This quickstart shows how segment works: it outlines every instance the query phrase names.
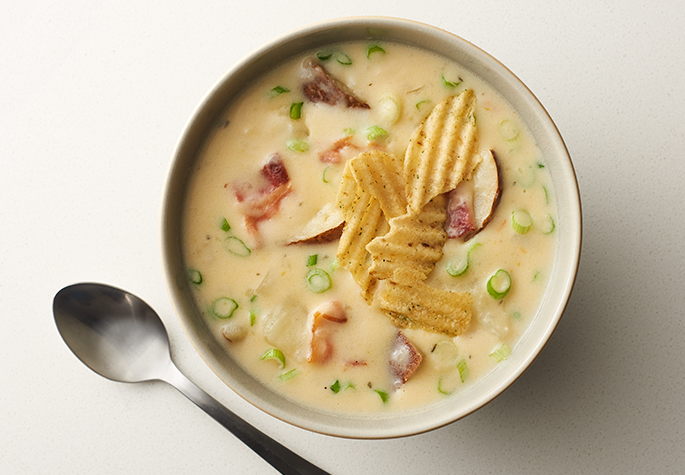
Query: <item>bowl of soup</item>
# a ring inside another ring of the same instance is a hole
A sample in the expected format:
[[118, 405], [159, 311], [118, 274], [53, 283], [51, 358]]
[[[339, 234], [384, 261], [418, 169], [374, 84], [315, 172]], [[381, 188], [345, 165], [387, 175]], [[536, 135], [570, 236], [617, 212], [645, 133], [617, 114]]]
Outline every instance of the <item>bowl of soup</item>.
[[198, 353], [231, 390], [270, 415], [299, 427], [323, 434], [353, 438], [391, 438], [421, 433], [458, 420], [495, 399], [525, 371], [547, 343], [563, 313], [574, 284], [581, 248], [581, 209], [577, 182], [568, 151], [553, 121], [531, 91], [501, 63], [471, 43], [447, 31], [412, 21], [392, 18], [366, 17], [333, 20], [306, 26], [286, 34], [253, 51], [224, 75], [199, 105], [182, 134], [171, 165], [163, 203], [162, 241], [166, 280], [180, 322]]

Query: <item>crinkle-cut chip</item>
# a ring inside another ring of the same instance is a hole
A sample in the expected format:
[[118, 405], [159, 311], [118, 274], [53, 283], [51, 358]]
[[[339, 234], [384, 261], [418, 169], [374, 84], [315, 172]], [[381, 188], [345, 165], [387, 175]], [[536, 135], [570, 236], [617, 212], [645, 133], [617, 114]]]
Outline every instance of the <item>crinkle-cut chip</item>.
[[338, 190], [335, 203], [335, 207], [343, 212], [343, 218], [346, 219], [350, 217], [352, 213], [352, 204], [357, 193], [358, 185], [353, 175], [349, 160], [345, 165]]
[[[347, 207], [342, 208], [345, 216], [345, 221], [337, 252], [337, 259], [340, 265], [349, 270], [355, 281], [360, 286], [362, 295], [368, 303], [372, 300], [377, 282], [370, 274], [371, 256], [366, 249], [366, 245], [378, 236], [385, 234], [388, 230], [388, 225], [377, 199], [357, 186], [355, 181], [356, 190], [353, 195], [347, 191], [338, 195], [345, 195], [337, 202], [342, 206], [348, 202]], [[343, 176], [343, 183], [341, 189], [345, 188], [347, 179]]]
[[411, 137], [405, 156], [404, 165], [404, 175], [406, 182], [406, 193], [410, 211], [417, 212], [434, 197], [454, 189], [459, 182], [469, 178], [473, 169], [477, 164], [477, 132], [474, 114], [476, 99], [475, 93], [469, 88], [456, 95], [451, 97], [435, 106], [427, 118]]
[[455, 292], [431, 287], [422, 282], [404, 283], [395, 282], [393, 278], [383, 281], [377, 296], [380, 307], [397, 326], [402, 327], [418, 328], [433, 332], [442, 333], [452, 337], [460, 335], [468, 327], [472, 315], [471, 310], [472, 298], [469, 292]]
[[444, 223], [446, 219], [445, 199], [444, 195], [439, 195], [429, 202], [418, 215], [406, 214], [389, 220], [390, 231], [385, 235], [376, 238], [368, 244], [366, 248], [372, 256], [373, 263], [369, 271], [371, 275], [379, 279], [387, 279], [393, 277], [393, 273], [399, 269], [412, 269], [417, 271], [421, 277], [415, 280], [424, 280], [433, 269], [436, 262], [443, 257], [443, 247], [447, 239], [447, 235], [444, 229]]
[[375, 197], [379, 202], [382, 210], [387, 219], [400, 216], [406, 213], [407, 203], [405, 193], [405, 183], [403, 177], [403, 166], [400, 159], [392, 154], [380, 151], [368, 151], [360, 154], [348, 162], [353, 176], [359, 187]]

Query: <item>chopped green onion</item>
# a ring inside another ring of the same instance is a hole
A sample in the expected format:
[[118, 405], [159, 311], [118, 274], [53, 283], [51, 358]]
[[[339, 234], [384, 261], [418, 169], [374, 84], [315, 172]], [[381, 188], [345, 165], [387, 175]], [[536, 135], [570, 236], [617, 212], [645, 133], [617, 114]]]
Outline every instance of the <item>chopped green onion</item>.
[[415, 106], [417, 110], [420, 110], [431, 101], [427, 100], [429, 99], [425, 99], [418, 102], [417, 102]]
[[250, 255], [251, 251], [245, 244], [242, 240], [234, 236], [228, 236], [225, 241], [225, 248], [232, 254], [242, 257], [246, 257]]
[[512, 226], [515, 231], [520, 234], [524, 234], [528, 232], [532, 225], [533, 221], [531, 215], [525, 210], [515, 210], [512, 214]]
[[250, 298], [250, 302], [254, 302], [256, 300], [258, 296], [257, 294], [253, 294]]
[[240, 308], [238, 304], [234, 299], [227, 297], [222, 297], [217, 299], [213, 302], [211, 310], [212, 314], [218, 318], [227, 319], [232, 317], [236, 309]]
[[261, 358], [262, 361], [267, 360], [276, 360], [279, 364], [282, 370], [285, 366], [286, 361], [285, 356], [281, 350], [276, 348], [271, 348], [264, 353]]
[[249, 312], [250, 326], [254, 326], [254, 325], [256, 321], [256, 313], [253, 309]]
[[350, 65], [352, 64], [352, 60], [347, 54], [341, 53], [335, 54], [337, 62], [342, 65]]
[[545, 164], [539, 161], [537, 163], [538, 168], [543, 169], [541, 168], [545, 168]]
[[332, 391], [336, 394], [341, 390], [341, 386], [339, 380], [336, 380], [330, 387], [331, 391]]
[[301, 109], [302, 111], [303, 102], [299, 102], [295, 103], [292, 103], [290, 108], [290, 112], [289, 114], [291, 119], [296, 120], [300, 119], [301, 117]]
[[306, 266], [309, 267], [315, 266], [317, 264], [318, 260], [318, 254], [314, 254], [309, 256], [308, 257]]
[[447, 273], [453, 277], [457, 277], [463, 275], [468, 269], [470, 265], [470, 256], [472, 251], [481, 245], [480, 243], [476, 243], [467, 251], [466, 256], [462, 256], [461, 259], [456, 259], [449, 262], [446, 269]]
[[307, 142], [295, 139], [291, 139], [286, 143], [286, 147], [291, 150], [302, 153], [307, 152], [309, 149], [309, 145]]
[[309, 271], [306, 276], [307, 285], [310, 290], [316, 293], [321, 293], [327, 290], [331, 287], [331, 280], [329, 275], [324, 270], [316, 268]]
[[461, 79], [459, 77], [459, 81], [449, 82], [451, 81], [446, 80], [446, 79], [443, 73], [442, 77], [442, 82], [444, 86], [449, 88], [453, 88], [457, 86], [461, 83]]
[[512, 280], [510, 275], [505, 269], [499, 269], [496, 273], [491, 276], [487, 283], [487, 291], [494, 299], [500, 300], [504, 298], [508, 293], [511, 287]]
[[511, 317], [516, 320], [522, 320], [522, 315], [520, 311], [517, 310], [512, 312]]
[[431, 352], [431, 356], [435, 367], [440, 370], [446, 370], [453, 369], [458, 356], [458, 349], [452, 340], [443, 340], [435, 344]]
[[541, 224], [541, 230], [543, 234], [548, 235], [546, 234], [551, 234], [555, 229], [555, 224], [554, 220], [551, 216], [547, 215], [546, 215], [542, 223]]
[[283, 382], [287, 381], [291, 379], [299, 374], [299, 370], [296, 368], [293, 369], [287, 372], [281, 374], [278, 378]]
[[367, 48], [366, 56], [369, 58], [371, 54], [376, 52], [385, 53], [385, 50], [380, 46], [376, 45], [372, 45]]
[[345, 128], [343, 131], [346, 136], [353, 135], [356, 133], [356, 129], [352, 128]]
[[272, 98], [284, 93], [289, 92], [289, 89], [286, 88], [282, 86], [277, 86], [270, 90], [269, 95]]
[[544, 186], [542, 187], [545, 195], [545, 204], [549, 204], [549, 194], [547, 188]]
[[389, 398], [389, 394], [387, 392], [380, 390], [374, 390], [380, 397], [382, 401], [384, 404], [388, 402]]
[[501, 362], [507, 359], [507, 357], [511, 354], [511, 350], [507, 344], [503, 343], [499, 346], [488, 355], [493, 358], [498, 362]]
[[511, 143], [516, 141], [519, 137], [520, 133], [518, 128], [514, 122], [508, 119], [503, 119], [498, 125], [498, 130], [502, 138], [506, 141]]
[[331, 272], [335, 272], [335, 270], [339, 267], [339, 263], [337, 259], [336, 259], [331, 263], [330, 268]]
[[533, 277], [532, 282], [536, 282], [541, 276], [541, 272], [540, 271], [536, 271]]
[[372, 126], [367, 129], [367, 138], [369, 141], [373, 141], [379, 139], [385, 138], [386, 137], [388, 133], [382, 128], [376, 125]]
[[200, 271], [196, 269], [190, 268], [192, 269], [188, 269], [188, 277], [190, 282], [197, 285], [201, 284], [203, 280], [203, 277]]
[[334, 53], [331, 51], [324, 51], [316, 53], [317, 58], [322, 61], [325, 61], [329, 59], [333, 56]]
[[222, 230], [226, 232], [230, 231], [231, 227], [226, 218], [224, 218], [226, 217], [222, 218], [221, 226], [220, 226]]
[[464, 382], [468, 376], [469, 371], [468, 366], [466, 359], [461, 359], [457, 364], [457, 369], [459, 373], [461, 381]]
[[323, 170], [322, 179], [324, 183], [329, 183], [327, 176], [327, 173], [331, 167], [329, 166], [328, 166]]

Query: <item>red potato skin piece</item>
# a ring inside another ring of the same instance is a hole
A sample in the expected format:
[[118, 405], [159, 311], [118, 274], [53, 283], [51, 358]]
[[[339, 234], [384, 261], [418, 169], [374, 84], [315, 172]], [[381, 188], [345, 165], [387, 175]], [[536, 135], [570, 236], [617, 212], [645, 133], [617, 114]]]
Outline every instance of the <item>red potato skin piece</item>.
[[369, 105], [354, 95], [347, 87], [336, 80], [320, 65], [312, 61], [304, 65], [310, 76], [306, 82], [302, 85], [302, 90], [306, 98], [311, 102], [317, 103], [321, 102], [332, 106], [339, 104], [349, 108], [371, 109]]
[[[402, 332], [398, 331], [397, 336], [393, 345], [389, 362], [390, 368], [395, 380], [395, 388], [402, 386], [416, 370], [422, 362], [422, 356], [412, 343], [406, 337]], [[394, 356], [406, 350], [409, 354], [409, 359], [406, 361], [398, 361]]]

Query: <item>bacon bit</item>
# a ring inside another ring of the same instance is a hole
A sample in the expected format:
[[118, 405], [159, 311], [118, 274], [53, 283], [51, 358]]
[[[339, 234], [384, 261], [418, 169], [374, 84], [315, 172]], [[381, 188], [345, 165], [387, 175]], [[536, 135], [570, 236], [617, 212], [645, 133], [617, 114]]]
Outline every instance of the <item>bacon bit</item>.
[[331, 105], [341, 104], [349, 108], [371, 109], [369, 105], [354, 95], [346, 86], [335, 79], [327, 73], [323, 67], [311, 60], [308, 60], [303, 63], [307, 81], [302, 85], [303, 92], [309, 101], [316, 103], [321, 102]]
[[261, 171], [261, 173], [273, 187], [277, 187], [289, 182], [289, 176], [283, 162], [282, 157], [276, 152], [264, 166]]
[[395, 379], [394, 384], [395, 390], [403, 385], [415, 371], [422, 361], [422, 356], [410, 341], [406, 337], [403, 333], [398, 331], [397, 336], [391, 350], [389, 361], [390, 367], [392, 374]]
[[346, 366], [354, 367], [361, 366], [367, 366], [367, 364], [365, 361], [355, 360], [353, 361], [347, 361], [343, 364]]
[[246, 228], [252, 236], [258, 236], [258, 223], [271, 218], [278, 212], [281, 200], [291, 192], [292, 188], [287, 171], [280, 155], [276, 153], [270, 157], [269, 161], [263, 166], [260, 172], [267, 183], [264, 187], [257, 189], [250, 183], [235, 183], [233, 187], [234, 193], [239, 204], [239, 208], [245, 217]]
[[345, 310], [340, 302], [336, 301], [329, 301], [316, 308], [309, 318], [310, 324], [310, 328], [312, 333], [307, 361], [310, 363], [324, 363], [328, 361], [333, 354], [334, 350], [331, 340], [334, 329], [329, 322], [338, 324], [347, 322], [347, 316]]
[[339, 163], [343, 161], [342, 157], [348, 153], [356, 155], [360, 149], [352, 143], [351, 144], [352, 136], [347, 136], [337, 141], [328, 149], [320, 153], [319, 156], [320, 161], [324, 163]]
[[461, 184], [456, 188], [448, 193], [447, 213], [448, 217], [445, 223], [445, 230], [449, 238], [460, 238], [475, 230], [473, 206], [473, 198], [471, 190], [466, 187], [465, 184]]

